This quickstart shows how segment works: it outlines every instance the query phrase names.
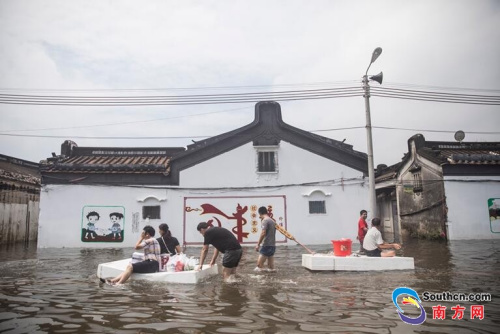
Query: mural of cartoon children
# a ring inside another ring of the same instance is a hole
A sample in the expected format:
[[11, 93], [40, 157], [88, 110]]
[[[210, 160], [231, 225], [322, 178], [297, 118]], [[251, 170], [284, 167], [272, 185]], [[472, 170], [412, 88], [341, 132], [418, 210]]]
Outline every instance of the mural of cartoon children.
[[123, 218], [123, 214], [118, 212], [114, 212], [110, 214], [110, 218], [112, 225], [110, 229], [112, 233], [112, 239], [121, 239], [121, 231], [122, 231], [120, 222]]
[[85, 235], [85, 239], [89, 239], [89, 237], [94, 240], [96, 236], [97, 236], [95, 224], [97, 223], [100, 217], [98, 213], [96, 211], [92, 211], [88, 213], [86, 217], [88, 221]]

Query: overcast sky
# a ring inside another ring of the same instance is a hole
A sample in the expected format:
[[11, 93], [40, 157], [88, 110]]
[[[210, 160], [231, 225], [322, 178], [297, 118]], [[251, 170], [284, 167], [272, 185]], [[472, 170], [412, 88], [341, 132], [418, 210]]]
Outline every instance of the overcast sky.
[[[204, 94], [312, 89], [316, 87], [337, 87], [360, 86], [374, 49], [381, 46], [384, 52], [371, 67], [369, 75], [384, 71], [383, 87], [417, 85], [420, 90], [436, 89], [449, 91], [452, 87], [476, 89], [475, 94], [500, 96], [500, 1], [436, 1], [291, 1], [101, 1], [48, 0], [42, 1], [0, 0], [0, 93], [70, 95]], [[249, 124], [254, 118], [254, 103], [180, 106], [88, 107], [20, 105], [0, 104], [0, 133], [61, 136], [65, 138], [0, 137], [0, 153], [37, 162], [59, 152], [64, 138], [72, 139], [80, 146], [115, 146], [176, 147], [189, 145], [192, 139], [128, 140], [78, 139], [73, 136], [187, 136], [216, 135]], [[428, 140], [454, 141], [453, 133], [427, 132], [423, 130], [466, 131], [465, 141], [500, 141], [500, 107], [415, 101], [372, 97], [370, 101], [373, 126], [420, 129]], [[365, 101], [361, 97], [281, 102], [283, 119], [287, 123], [308, 131], [365, 126]], [[373, 129], [375, 164], [395, 164], [407, 150], [407, 140], [418, 131]], [[365, 128], [315, 133], [354, 145], [355, 150], [367, 152]], [[472, 134], [468, 132], [497, 132], [497, 134]], [[122, 92], [123, 89], [143, 90]]]

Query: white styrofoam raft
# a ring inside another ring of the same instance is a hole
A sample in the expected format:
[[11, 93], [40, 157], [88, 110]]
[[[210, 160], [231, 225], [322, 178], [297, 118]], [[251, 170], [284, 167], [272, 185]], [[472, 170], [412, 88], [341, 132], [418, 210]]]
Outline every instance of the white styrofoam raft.
[[302, 266], [310, 270], [325, 271], [371, 271], [394, 270], [403, 270], [414, 269], [414, 259], [410, 257], [379, 257], [353, 256], [341, 257], [332, 255], [320, 254], [302, 254]]
[[[136, 273], [132, 274], [130, 279], [140, 279], [161, 282], [176, 283], [195, 284], [204, 278], [219, 274], [218, 266], [216, 265], [211, 267], [208, 265], [204, 265], [201, 271], [196, 271], [196, 270], [177, 272], [159, 272], [147, 274], [140, 274]], [[128, 259], [99, 264], [97, 270], [97, 276], [100, 278], [113, 278], [122, 273], [130, 262], [130, 258]]]

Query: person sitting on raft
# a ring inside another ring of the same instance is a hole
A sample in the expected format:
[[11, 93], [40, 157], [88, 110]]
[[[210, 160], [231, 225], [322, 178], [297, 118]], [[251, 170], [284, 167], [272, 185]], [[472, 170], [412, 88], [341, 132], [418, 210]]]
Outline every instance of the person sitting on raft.
[[371, 224], [372, 222], [372, 227], [368, 231], [363, 241], [363, 247], [365, 251], [367, 256], [372, 257], [393, 257], [397, 254], [394, 250], [382, 251], [384, 249], [388, 249], [393, 248], [397, 250], [401, 249], [401, 245], [396, 243], [387, 243], [383, 241], [380, 229], [381, 222], [379, 218], [373, 218]]
[[112, 284], [124, 284], [133, 273], [153, 273], [159, 271], [160, 251], [160, 246], [158, 242], [154, 237], [155, 231], [152, 226], [146, 225], [143, 230], [140, 238], [135, 245], [135, 249], [138, 250], [143, 249], [144, 253], [144, 261], [131, 264], [128, 264], [126, 270], [116, 277], [106, 282]]
[[157, 240], [160, 246], [161, 250], [161, 254], [168, 254], [172, 256], [176, 254], [180, 254], [182, 251], [179, 242], [177, 238], [173, 237], [169, 229], [169, 226], [165, 223], [159, 224], [159, 232], [160, 236]]

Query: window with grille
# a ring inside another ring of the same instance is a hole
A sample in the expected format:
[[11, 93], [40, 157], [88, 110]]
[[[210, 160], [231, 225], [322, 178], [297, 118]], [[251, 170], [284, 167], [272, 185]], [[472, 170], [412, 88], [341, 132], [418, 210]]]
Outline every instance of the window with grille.
[[413, 174], [413, 191], [416, 192], [422, 192], [423, 188], [422, 187], [422, 182], [421, 173], [419, 172]]
[[147, 218], [152, 219], [161, 219], [160, 214], [161, 213], [160, 206], [143, 206], [142, 213], [142, 218], [145, 219]]
[[309, 213], [312, 214], [326, 214], [326, 208], [325, 201], [309, 201]]
[[276, 155], [274, 151], [260, 151], [262, 152], [258, 152], [258, 172], [275, 172], [277, 171], [276, 164]]

